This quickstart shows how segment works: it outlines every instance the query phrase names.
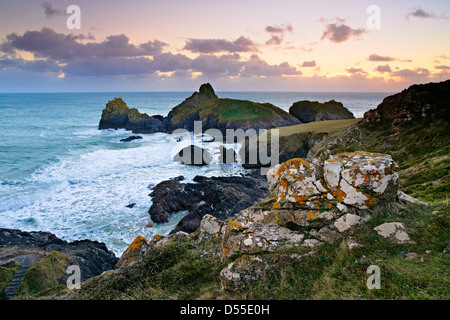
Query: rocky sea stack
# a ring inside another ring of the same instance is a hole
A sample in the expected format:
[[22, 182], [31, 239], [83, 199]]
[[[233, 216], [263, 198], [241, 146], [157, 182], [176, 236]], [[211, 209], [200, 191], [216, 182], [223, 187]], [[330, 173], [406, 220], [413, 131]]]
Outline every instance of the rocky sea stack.
[[145, 113], [141, 113], [135, 108], [129, 108], [121, 98], [115, 98], [107, 103], [105, 108], [102, 112], [102, 116], [99, 125], [99, 129], [117, 129], [121, 128], [132, 131], [134, 133], [151, 133], [163, 131], [163, 125], [161, 121], [148, 115]]
[[344, 107], [342, 103], [334, 100], [329, 101], [324, 103], [320, 103], [316, 101], [309, 101], [305, 100], [296, 102], [290, 107], [289, 112], [303, 123], [306, 123], [316, 121], [332, 120], [351, 119], [355, 117], [348, 109]]

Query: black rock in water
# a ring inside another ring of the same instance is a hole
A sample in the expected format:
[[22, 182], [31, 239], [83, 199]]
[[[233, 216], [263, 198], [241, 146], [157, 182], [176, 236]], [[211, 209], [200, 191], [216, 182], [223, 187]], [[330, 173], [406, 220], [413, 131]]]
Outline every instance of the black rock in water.
[[219, 177], [212, 177], [196, 176], [193, 183], [181, 183], [175, 180], [167, 180], [160, 183], [154, 187], [151, 195], [153, 204], [149, 210], [149, 213], [153, 222], [162, 223], [168, 222], [172, 212], [189, 211], [180, 221], [172, 233], [180, 231], [189, 232], [193, 232], [199, 227], [201, 219], [205, 214], [209, 214], [220, 219], [224, 220], [232, 216], [236, 213], [259, 202], [268, 195], [266, 178], [257, 172], [252, 175], [245, 176]]
[[120, 142], [128, 142], [139, 139], [143, 139], [143, 137], [141, 136], [131, 136], [127, 138], [125, 138], [120, 140]]
[[174, 156], [173, 161], [182, 163], [187, 165], [200, 166], [208, 165], [212, 160], [211, 154], [207, 150], [194, 145], [189, 145], [191, 146], [186, 147], [181, 150]]

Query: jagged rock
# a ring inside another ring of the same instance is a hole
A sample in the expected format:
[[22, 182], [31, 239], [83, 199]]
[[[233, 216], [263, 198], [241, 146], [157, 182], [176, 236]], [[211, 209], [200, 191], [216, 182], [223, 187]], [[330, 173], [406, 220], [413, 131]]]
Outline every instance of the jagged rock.
[[107, 103], [105, 109], [103, 109], [101, 119], [99, 123], [99, 129], [117, 129], [121, 128], [132, 131], [134, 133], [151, 133], [163, 131], [164, 127], [163, 123], [161, 121], [150, 116], [145, 113], [141, 114], [137, 109], [133, 108], [130, 109], [121, 98], [115, 98]]
[[119, 268], [124, 265], [128, 263], [132, 263], [141, 259], [142, 259], [142, 255], [144, 254], [148, 247], [148, 244], [146, 239], [142, 236], [139, 236], [135, 238], [135, 239], [129, 246], [122, 255], [118, 262], [117, 263], [117, 267]]
[[309, 101], [308, 100], [295, 102], [289, 109], [289, 113], [293, 115], [303, 123], [309, 123], [307, 122], [330, 120], [350, 119], [354, 118], [353, 114], [339, 102], [332, 100], [324, 103], [320, 103], [316, 101]]
[[401, 223], [397, 222], [392, 222], [388, 223], [385, 223], [374, 228], [374, 229], [378, 234], [384, 238], [386, 238], [395, 242], [399, 244], [411, 243], [411, 240], [408, 234], [407, 234], [405, 226]]
[[191, 145], [186, 147], [181, 150], [174, 156], [173, 161], [177, 162], [181, 162], [182, 164], [198, 166], [202, 166], [210, 164], [212, 160], [212, 157], [208, 150], [202, 148], [195, 145]]
[[149, 213], [154, 223], [161, 223], [168, 222], [170, 216], [173, 212], [188, 211], [172, 232], [182, 231], [189, 232], [193, 232], [199, 227], [203, 216], [207, 214], [210, 214], [220, 219], [224, 220], [230, 217], [234, 214], [264, 199], [267, 195], [267, 189], [265, 179], [261, 176], [257, 174], [243, 177], [209, 177], [196, 176], [193, 183], [181, 183], [178, 181], [170, 180], [164, 181], [155, 186], [151, 194], [153, 204], [149, 210]]

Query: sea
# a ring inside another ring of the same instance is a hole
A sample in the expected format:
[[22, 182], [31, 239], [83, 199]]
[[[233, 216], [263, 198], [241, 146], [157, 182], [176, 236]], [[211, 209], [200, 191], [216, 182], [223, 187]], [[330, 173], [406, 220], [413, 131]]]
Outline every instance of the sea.
[[[144, 138], [125, 143], [119, 141], [134, 134], [125, 130], [99, 130], [98, 125], [105, 103], [119, 96], [130, 106], [150, 115], [167, 115], [172, 108], [190, 96], [193, 92], [119, 92], [112, 93], [0, 93], [0, 227], [19, 229], [25, 231], [48, 231], [67, 241], [86, 239], [102, 242], [119, 257], [132, 241], [139, 235], [151, 240], [155, 234], [166, 235], [171, 231], [186, 212], [175, 212], [168, 223], [154, 225], [151, 229], [145, 226], [151, 220], [148, 211], [152, 203], [151, 188], [162, 181], [182, 175], [188, 183], [197, 175], [212, 176], [228, 176], [246, 173], [240, 164], [221, 165], [217, 164], [220, 142], [204, 144], [213, 154], [213, 161], [209, 166], [195, 167], [172, 162], [173, 156], [193, 139], [197, 145], [202, 139], [187, 133], [179, 143], [171, 134], [159, 133], [140, 135]], [[287, 111], [294, 102], [301, 100], [325, 102], [333, 99], [341, 102], [358, 118], [370, 109], [374, 109], [389, 93], [237, 92], [216, 92], [220, 98], [229, 98], [271, 103]], [[239, 145], [232, 146], [237, 150]]]

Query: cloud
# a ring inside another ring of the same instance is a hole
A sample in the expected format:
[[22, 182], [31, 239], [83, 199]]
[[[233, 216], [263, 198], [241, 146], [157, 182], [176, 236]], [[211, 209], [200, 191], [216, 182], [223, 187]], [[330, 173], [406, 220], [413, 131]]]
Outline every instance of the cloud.
[[[103, 42], [93, 42], [91, 36], [58, 33], [48, 27], [38, 31], [27, 31], [21, 35], [16, 33], [7, 34], [5, 41], [0, 44], [0, 70], [21, 70], [37, 72], [64, 73], [66, 77], [75, 76], [104, 76], [127, 75], [131, 76], [152, 75], [158, 76], [159, 72], [176, 74], [176, 78], [194, 73], [200, 73], [206, 76], [215, 78], [222, 77], [250, 77], [296, 75], [301, 75], [300, 71], [286, 62], [276, 65], [271, 65], [254, 54], [249, 59], [244, 59], [237, 53], [219, 55], [202, 53], [194, 59], [179, 53], [164, 52], [167, 44], [158, 40], [137, 44], [130, 43], [128, 38], [125, 34], [108, 36]], [[34, 55], [35, 60], [25, 60], [19, 56], [23, 50]], [[243, 45], [250, 44], [242, 36], [232, 45]], [[81, 40], [91, 40], [85, 44]]]
[[368, 57], [369, 62], [370, 61], [381, 62], [391, 61], [395, 61], [396, 59], [392, 57], [388, 56], [381, 56], [377, 54], [373, 54]]
[[303, 73], [294, 67], [290, 65], [286, 62], [284, 62], [278, 65], [270, 65], [266, 62], [258, 57], [258, 56], [254, 54], [243, 64], [243, 69], [241, 73], [241, 77], [261, 76], [265, 76], [272, 77], [286, 75], [300, 75]]
[[381, 73], [388, 72], [392, 72], [392, 71], [391, 67], [387, 64], [385, 65], [380, 65], [375, 68], [375, 71], [377, 71]]
[[400, 78], [412, 80], [417, 81], [422, 79], [427, 78], [430, 76], [430, 72], [428, 69], [424, 68], [417, 68], [413, 70], [408, 69], [404, 69], [397, 71], [391, 73], [391, 76], [396, 77], [400, 77]]
[[49, 28], [43, 28], [39, 31], [26, 31], [22, 36], [15, 33], [7, 34], [5, 42], [0, 45], [0, 51], [11, 53], [20, 50], [31, 52], [37, 57], [42, 58], [49, 58], [57, 60], [77, 60], [98, 57], [122, 56], [125, 57], [136, 57], [146, 55], [152, 55], [160, 53], [167, 44], [160, 41], [149, 41], [138, 46], [129, 43], [129, 39], [125, 34], [108, 36], [104, 42], [93, 42], [82, 44], [78, 40], [93, 39], [93, 36], [78, 35], [57, 33], [53, 30]]
[[[354, 29], [344, 24], [344, 19], [334, 18], [338, 21], [334, 23], [330, 23], [326, 25], [326, 29], [323, 34], [321, 40], [327, 39], [335, 43], [340, 43], [344, 42], [348, 40], [352, 37], [359, 37], [367, 32], [366, 30], [362, 28], [358, 29]], [[322, 17], [321, 22], [326, 22]]]
[[425, 11], [425, 10], [419, 7], [410, 12], [405, 17], [409, 22], [410, 17], [412, 17], [424, 19], [430, 19], [428, 18], [435, 19], [449, 19], [449, 18], [443, 15], [437, 15], [433, 13]]
[[345, 70], [348, 71], [346, 72], [353, 74], [367, 74], [367, 72], [360, 68], [350, 68]]
[[48, 3], [49, 2], [44, 2], [42, 6], [42, 7], [47, 18], [51, 18], [55, 16], [64, 14], [64, 12], [60, 10], [53, 8], [52, 4]]
[[228, 52], [232, 53], [243, 52], [252, 52], [257, 51], [255, 43], [249, 39], [242, 36], [234, 41], [230, 41], [223, 39], [191, 39], [187, 40], [184, 49], [196, 53], [207, 53]]
[[302, 65], [302, 67], [315, 67], [316, 65], [316, 61], [314, 60], [312, 61], [304, 61]]
[[266, 45], [279, 45], [284, 41], [285, 33], [288, 32], [292, 33], [293, 32], [293, 28], [291, 24], [287, 24], [289, 25], [280, 25], [282, 26], [277, 25], [267, 26], [264, 30], [271, 35], [270, 39], [266, 41]]
[[450, 67], [445, 65], [438, 65], [440, 66], [435, 66], [435, 69], [446, 70], [450, 70]]

